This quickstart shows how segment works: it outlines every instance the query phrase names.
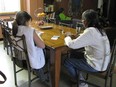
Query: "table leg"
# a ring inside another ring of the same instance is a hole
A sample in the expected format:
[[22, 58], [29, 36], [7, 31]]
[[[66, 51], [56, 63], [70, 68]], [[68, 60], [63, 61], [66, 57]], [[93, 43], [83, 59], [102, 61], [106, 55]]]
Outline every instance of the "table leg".
[[52, 83], [52, 87], [59, 87], [60, 74], [61, 62], [61, 48], [56, 48], [58, 49], [51, 49], [50, 51], [50, 55], [51, 69], [51, 73]]

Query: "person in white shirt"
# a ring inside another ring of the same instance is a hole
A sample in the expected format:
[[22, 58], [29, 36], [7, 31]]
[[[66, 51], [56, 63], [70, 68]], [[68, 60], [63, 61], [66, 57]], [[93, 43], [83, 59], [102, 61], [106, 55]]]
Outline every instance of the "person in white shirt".
[[[90, 9], [85, 11], [84, 11], [82, 15], [82, 21], [85, 28], [84, 32], [79, 36], [76, 38], [74, 39], [70, 37], [72, 36], [66, 36], [64, 40], [65, 40], [65, 44], [70, 48], [74, 49], [78, 49], [84, 47], [85, 49], [84, 55], [78, 56], [75, 58], [68, 58], [64, 61], [64, 65], [68, 71], [71, 76], [75, 79], [76, 79], [78, 72], [78, 70], [83, 70], [92, 72], [105, 71], [107, 67], [110, 60], [110, 46], [108, 38], [106, 34], [102, 28], [100, 27], [99, 22], [98, 16], [96, 12], [94, 10]], [[79, 87], [88, 87], [87, 83], [86, 85], [85, 83], [84, 85], [80, 83]], [[82, 75], [81, 74], [80, 79], [84, 79]]]
[[[41, 69], [44, 67], [45, 63], [45, 58], [43, 50], [45, 47], [45, 45], [43, 41], [40, 36], [38, 36], [33, 28], [29, 26], [30, 21], [31, 23], [32, 17], [25, 11], [20, 11], [16, 14], [16, 18], [14, 22], [13, 21], [13, 26], [12, 30], [14, 38], [16, 37], [14, 36], [20, 36], [24, 35], [26, 39], [27, 48], [29, 59], [30, 64], [32, 68], [36, 70], [38, 73], [38, 74], [40, 73], [44, 74], [43, 73]], [[22, 45], [21, 43], [18, 45]]]

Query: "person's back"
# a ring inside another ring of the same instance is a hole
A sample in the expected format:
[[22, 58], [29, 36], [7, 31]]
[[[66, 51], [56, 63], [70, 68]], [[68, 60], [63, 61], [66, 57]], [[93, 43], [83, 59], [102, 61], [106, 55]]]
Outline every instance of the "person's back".
[[38, 36], [33, 28], [29, 27], [29, 22], [32, 18], [31, 17], [28, 13], [24, 11], [21, 11], [16, 14], [16, 19], [13, 24], [13, 34], [14, 38], [16, 36], [20, 36], [25, 35], [27, 47], [27, 49], [29, 57], [30, 64], [33, 69], [38, 69], [42, 68], [45, 64], [45, 60], [44, 56], [43, 49], [45, 46], [45, 45], [41, 39], [39, 36], [38, 38]]
[[[68, 58], [65, 60], [64, 65], [67, 69], [69, 73], [72, 77], [73, 79], [77, 79], [77, 75], [79, 70], [83, 70], [85, 71], [92, 72], [105, 71], [109, 63], [110, 59], [110, 46], [108, 38], [105, 32], [101, 27], [99, 24], [98, 16], [96, 12], [95, 11], [90, 9], [91, 10], [85, 10], [87, 11], [83, 12], [82, 17], [82, 22], [85, 28], [84, 32], [74, 39], [69, 36], [65, 37], [65, 44], [69, 47], [73, 49], [78, 49], [84, 47], [85, 49], [85, 51], [83, 55], [82, 52], [80, 56], [80, 54], [76, 54], [79, 56]], [[88, 87], [88, 85], [82, 86], [84, 85], [80, 83], [79, 87]], [[84, 79], [82, 75], [80, 77], [81, 81], [82, 80]]]
[[[80, 43], [82, 43], [82, 45], [80, 46], [85, 47], [85, 56], [88, 63], [89, 64], [97, 70], [102, 71], [106, 70], [108, 63], [110, 59], [110, 47], [108, 38], [106, 34], [104, 32], [104, 36], [101, 35], [99, 31], [95, 28], [94, 27], [90, 27], [86, 29], [82, 35], [82, 37], [80, 34], [80, 38], [77, 40], [80, 40]], [[78, 46], [79, 44], [78, 45], [79, 42], [77, 42]]]
[[30, 62], [32, 68], [37, 69], [38, 69], [44, 66], [45, 64], [45, 60], [43, 50], [42, 48], [36, 46], [35, 42], [33, 41], [33, 37], [34, 29], [27, 26], [18, 26], [18, 29], [17, 36], [25, 35], [27, 46], [28, 53]]

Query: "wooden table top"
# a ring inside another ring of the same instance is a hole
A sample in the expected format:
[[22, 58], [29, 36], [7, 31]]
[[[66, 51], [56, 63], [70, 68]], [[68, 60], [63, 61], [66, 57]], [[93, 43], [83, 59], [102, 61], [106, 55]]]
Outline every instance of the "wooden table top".
[[[31, 25], [30, 26], [34, 28], [38, 31], [43, 32], [43, 34], [41, 36], [44, 41], [46, 45], [46, 46], [50, 47], [54, 49], [56, 48], [65, 46], [64, 40], [65, 34], [64, 33], [69, 32], [71, 32], [71, 34], [76, 34], [76, 30], [73, 28], [62, 26], [50, 23], [46, 23], [42, 26], [51, 26], [54, 28], [50, 29], [41, 29], [37, 23], [36, 21], [32, 21]], [[51, 39], [54, 35], [59, 36], [60, 36], [57, 40], [53, 40]], [[63, 33], [62, 32], [63, 29]]]

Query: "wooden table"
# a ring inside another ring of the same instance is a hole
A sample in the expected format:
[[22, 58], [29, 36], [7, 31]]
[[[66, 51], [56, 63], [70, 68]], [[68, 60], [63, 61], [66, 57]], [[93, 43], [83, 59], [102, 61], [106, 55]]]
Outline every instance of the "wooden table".
[[[38, 32], [38, 30], [43, 32], [43, 34], [41, 36], [45, 43], [47, 48], [50, 50], [50, 55], [51, 69], [52, 85], [52, 87], [59, 87], [60, 74], [61, 64], [61, 56], [62, 52], [66, 47], [65, 43], [64, 42], [64, 38], [65, 36], [62, 31], [63, 29], [64, 33], [67, 32], [72, 32], [70, 33], [74, 34], [76, 33], [75, 29], [63, 26], [56, 25], [54, 24], [49, 24], [47, 23], [44, 25], [49, 26], [53, 26], [53, 28], [51, 29], [40, 29], [36, 22], [37, 21], [33, 21], [31, 24], [32, 28], [33, 26]], [[61, 36], [56, 40], [51, 40], [51, 38], [53, 35], [56, 35]]]

